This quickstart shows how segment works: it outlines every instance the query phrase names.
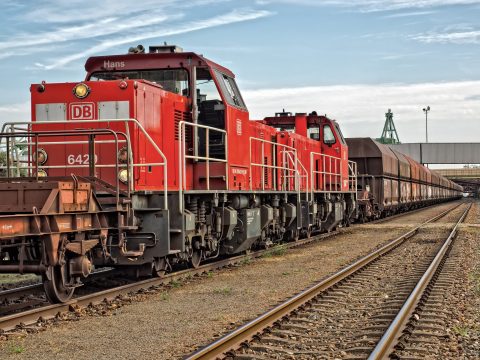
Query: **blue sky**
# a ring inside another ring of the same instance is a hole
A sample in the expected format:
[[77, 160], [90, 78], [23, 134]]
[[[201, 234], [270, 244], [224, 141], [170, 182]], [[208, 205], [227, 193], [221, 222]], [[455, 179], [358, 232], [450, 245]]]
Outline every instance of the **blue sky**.
[[166, 41], [203, 54], [235, 72], [253, 118], [260, 118], [282, 109], [301, 112], [316, 110], [338, 119], [347, 136], [380, 136], [386, 110], [392, 107], [401, 141], [421, 141], [424, 137], [424, 118], [421, 109], [428, 104], [432, 107], [429, 131], [431, 141], [479, 141], [480, 123], [480, 0], [323, 0], [249, 0], [239, 1], [217, 0], [148, 0], [134, 3], [127, 0], [14, 1], [4, 0], [2, 4], [0, 39], [0, 70], [2, 78], [0, 108], [0, 121], [29, 119], [29, 84], [43, 80], [49, 82], [80, 81], [84, 76], [83, 64], [90, 55], [125, 53], [129, 46], [138, 44], [151, 45]]

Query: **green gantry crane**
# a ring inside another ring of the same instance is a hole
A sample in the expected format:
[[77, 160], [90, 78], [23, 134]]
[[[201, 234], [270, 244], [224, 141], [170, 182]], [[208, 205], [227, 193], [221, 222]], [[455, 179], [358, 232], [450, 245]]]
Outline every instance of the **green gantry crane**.
[[383, 144], [399, 144], [401, 143], [399, 139], [393, 119], [393, 114], [389, 108], [388, 111], [385, 115], [386, 119], [381, 137], [375, 140]]

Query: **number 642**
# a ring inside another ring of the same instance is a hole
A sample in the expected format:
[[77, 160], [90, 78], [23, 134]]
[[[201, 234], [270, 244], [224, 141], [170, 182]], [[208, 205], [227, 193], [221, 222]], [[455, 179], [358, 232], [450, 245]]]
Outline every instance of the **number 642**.
[[[76, 155], [72, 154], [69, 154], [67, 157], [67, 163], [70, 165], [76, 165], [74, 164], [81, 165], [88, 165], [90, 161], [90, 159], [89, 154], [80, 154]], [[97, 155], [95, 154], [94, 162], [97, 163]]]

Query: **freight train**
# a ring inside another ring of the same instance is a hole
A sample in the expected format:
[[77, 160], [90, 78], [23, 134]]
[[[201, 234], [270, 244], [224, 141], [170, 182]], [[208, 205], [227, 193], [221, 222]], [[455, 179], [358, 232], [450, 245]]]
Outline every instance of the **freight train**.
[[348, 138], [349, 158], [357, 164], [358, 174], [357, 200], [358, 212], [358, 219], [362, 222], [387, 216], [391, 214], [405, 211], [435, 203], [442, 199], [460, 198], [464, 188], [450, 180], [445, 178], [407, 156], [393, 149], [370, 138]]
[[[386, 172], [377, 172], [370, 162], [378, 165], [378, 160], [365, 157], [368, 167], [350, 150], [337, 122], [314, 112], [307, 114], [278, 113], [259, 121], [251, 121], [247, 108], [231, 71], [198, 54], [167, 45], [150, 47], [148, 53], [141, 45], [129, 50], [128, 54], [94, 57], [86, 60], [86, 80], [74, 83], [40, 83], [31, 85], [31, 121], [23, 123], [4, 123], [0, 139], [5, 157], [0, 185], [0, 272], [34, 273], [41, 274], [47, 298], [52, 302], [65, 302], [91, 273], [94, 267], [128, 268], [139, 276], [163, 274], [179, 263], [187, 263], [196, 268], [203, 261], [309, 236], [313, 233], [331, 231], [358, 218], [367, 219], [408, 207], [408, 201], [432, 202], [458, 197], [460, 189], [449, 183], [434, 184], [432, 178], [419, 178], [418, 173], [403, 172], [404, 161], [394, 162], [392, 156], [375, 155], [388, 164]], [[357, 162], [361, 170], [361, 184], [357, 183]], [[403, 192], [405, 182], [412, 191], [410, 195]]]

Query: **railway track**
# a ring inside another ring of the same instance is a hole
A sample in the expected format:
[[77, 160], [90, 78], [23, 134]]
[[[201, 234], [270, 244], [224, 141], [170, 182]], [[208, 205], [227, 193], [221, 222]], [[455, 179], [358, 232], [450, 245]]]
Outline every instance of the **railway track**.
[[[78, 296], [67, 302], [62, 304], [47, 304], [44, 302], [40, 304], [41, 306], [16, 313], [8, 313], [12, 310], [15, 311], [15, 305], [7, 310], [7, 315], [1, 313], [1, 305], [0, 308], [0, 331], [10, 331], [16, 328], [17, 326], [26, 327], [34, 325], [39, 321], [43, 321], [55, 318], [59, 313], [71, 311], [86, 306], [93, 305], [112, 300], [119, 296], [165, 285], [189, 277], [206, 273], [210, 271], [240, 264], [247, 259], [258, 258], [272, 250], [270, 249], [261, 250], [242, 255], [224, 259], [203, 265], [195, 269], [188, 269], [182, 270], [168, 274], [161, 278], [152, 278], [114, 287], [100, 291], [96, 291], [82, 296]], [[41, 288], [41, 284], [35, 284], [24, 287], [12, 289], [0, 292], [0, 298], [6, 299], [10, 296], [26, 296], [31, 295], [28, 291], [37, 291]], [[289, 249], [305, 245], [332, 236], [336, 235], [341, 231], [337, 231], [314, 236], [291, 243], [287, 243], [282, 246]], [[26, 308], [34, 305], [29, 304], [22, 307]], [[20, 304], [18, 310], [22, 310]]]
[[[39, 319], [46, 320], [54, 318], [57, 314], [93, 304], [97, 304], [114, 299], [118, 296], [164, 285], [187, 277], [209, 272], [209, 271], [242, 263], [245, 259], [261, 257], [271, 249], [267, 249], [206, 264], [196, 269], [188, 269], [169, 274], [162, 278], [156, 278], [133, 282], [119, 286], [113, 286], [101, 289], [91, 287], [87, 284], [80, 294], [67, 303], [55, 305], [48, 304], [43, 293], [43, 287], [41, 283], [24, 286], [0, 292], [0, 330], [9, 331], [20, 325], [28, 327], [37, 323]], [[315, 241], [336, 235], [342, 231], [338, 230], [331, 233], [318, 235], [292, 243], [283, 244], [287, 249], [305, 245]], [[408, 212], [372, 222], [384, 222], [389, 219], [393, 219], [412, 214]], [[93, 278], [100, 278], [110, 271], [99, 271]], [[431, 207], [415, 210], [415, 212], [425, 210]], [[448, 212], [444, 212], [440, 215], [444, 216]], [[460, 203], [453, 207], [458, 207]]]
[[[459, 208], [459, 204], [430, 219], [345, 268], [280, 304], [271, 310], [192, 354], [185, 359], [207, 359], [224, 358], [247, 359], [328, 359], [335, 358], [364, 359], [368, 357], [375, 359], [387, 358], [393, 353], [404, 355], [414, 353], [416, 357], [428, 348], [428, 331], [435, 333], [432, 322], [436, 315], [435, 310], [439, 305], [436, 297], [441, 290], [436, 290], [432, 281], [438, 278], [449, 253], [459, 225], [466, 216], [471, 206], [466, 204]], [[425, 225], [458, 213], [457, 222], [450, 228], [440, 227], [434, 230]], [[448, 287], [448, 279], [438, 285]], [[418, 314], [423, 308], [425, 316]], [[416, 333], [415, 326], [421, 326]]]

